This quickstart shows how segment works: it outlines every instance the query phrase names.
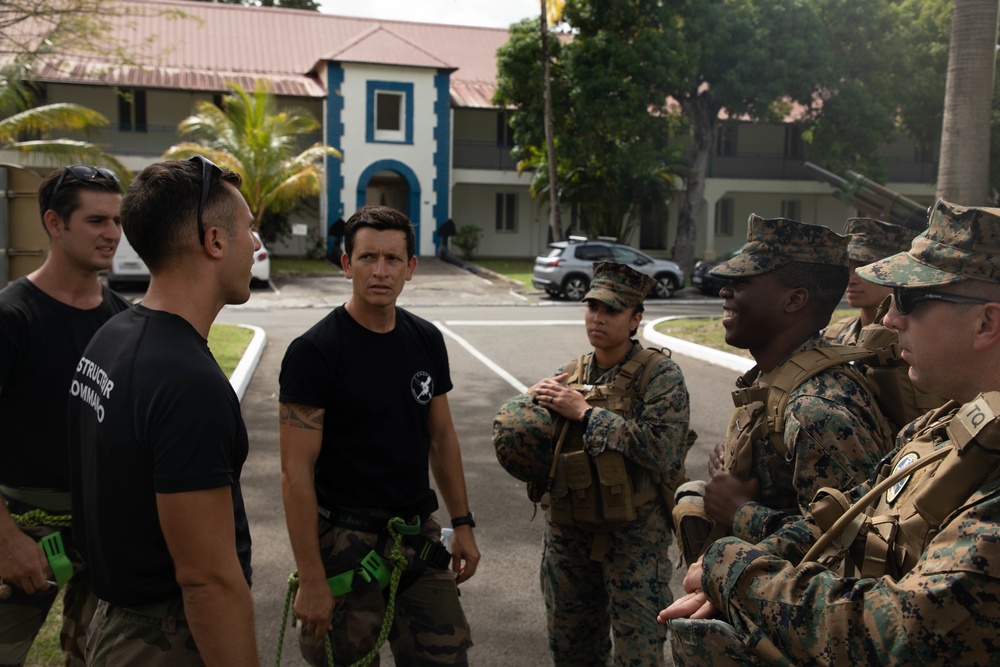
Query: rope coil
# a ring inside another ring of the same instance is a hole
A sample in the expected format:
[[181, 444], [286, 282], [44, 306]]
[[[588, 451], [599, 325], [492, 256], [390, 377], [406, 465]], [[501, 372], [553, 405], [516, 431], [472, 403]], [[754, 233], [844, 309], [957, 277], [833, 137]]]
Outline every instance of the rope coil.
[[[392, 517], [387, 524], [387, 529], [392, 542], [388, 558], [391, 570], [388, 599], [382, 624], [375, 645], [371, 651], [349, 667], [367, 667], [374, 659], [390, 633], [395, 612], [395, 601], [401, 576], [406, 568], [407, 562], [402, 546], [404, 532], [413, 533], [411, 527], [401, 517]], [[289, 615], [295, 595], [299, 587], [298, 571], [294, 571], [288, 578], [288, 585], [279, 632], [275, 667], [280, 667], [283, 646]], [[334, 667], [332, 643], [328, 632], [324, 638], [327, 667]]]

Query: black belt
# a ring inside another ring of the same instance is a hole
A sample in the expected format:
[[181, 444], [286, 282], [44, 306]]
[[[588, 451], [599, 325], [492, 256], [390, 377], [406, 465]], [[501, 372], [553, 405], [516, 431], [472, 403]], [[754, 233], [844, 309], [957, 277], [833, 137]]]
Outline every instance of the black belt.
[[[340, 528], [380, 535], [376, 551], [381, 552], [386, 542], [388, 520], [393, 517], [384, 513], [373, 514], [355, 509], [335, 508], [329, 509], [318, 506], [319, 515], [334, 526]], [[406, 535], [404, 541], [416, 551], [416, 560], [439, 569], [447, 569], [451, 562], [451, 553], [438, 541], [433, 541], [419, 533], [415, 535]], [[407, 523], [412, 523], [416, 518], [422, 525], [428, 515], [410, 517]]]

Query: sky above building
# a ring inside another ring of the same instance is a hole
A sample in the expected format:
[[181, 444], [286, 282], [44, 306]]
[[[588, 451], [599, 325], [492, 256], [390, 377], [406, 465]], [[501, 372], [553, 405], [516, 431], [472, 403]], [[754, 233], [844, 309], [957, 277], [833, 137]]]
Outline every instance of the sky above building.
[[407, 21], [503, 28], [526, 17], [537, 18], [540, 8], [538, 0], [371, 0], [364, 2], [353, 0], [319, 0], [322, 12], [327, 14]]

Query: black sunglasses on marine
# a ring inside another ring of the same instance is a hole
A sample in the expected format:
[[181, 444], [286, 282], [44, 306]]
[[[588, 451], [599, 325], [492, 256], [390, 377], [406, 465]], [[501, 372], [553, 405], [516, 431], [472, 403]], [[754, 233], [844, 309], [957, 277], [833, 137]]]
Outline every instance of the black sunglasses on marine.
[[51, 209], [56, 196], [64, 182], [66, 175], [70, 174], [78, 181], [87, 181], [102, 178], [118, 183], [120, 179], [115, 172], [107, 168], [81, 164], [76, 164], [65, 167], [58, 178], [46, 205], [46, 209]]
[[222, 172], [221, 168], [208, 159], [201, 155], [194, 155], [187, 161], [199, 163], [202, 168], [202, 178], [201, 191], [197, 214], [197, 220], [199, 239], [200, 243], [204, 244], [205, 230], [203, 223], [203, 211], [209, 196], [213, 178], [221, 176]]
[[918, 304], [925, 301], [935, 301], [962, 304], [982, 304], [991, 303], [990, 299], [985, 299], [921, 289], [896, 287], [893, 291], [893, 301], [898, 312], [902, 315], [909, 315]]

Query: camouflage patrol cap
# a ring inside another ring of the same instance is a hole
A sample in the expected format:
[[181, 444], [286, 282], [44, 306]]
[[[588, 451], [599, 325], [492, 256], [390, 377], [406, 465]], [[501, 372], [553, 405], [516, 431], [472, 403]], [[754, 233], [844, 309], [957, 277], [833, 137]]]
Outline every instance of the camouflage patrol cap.
[[555, 429], [553, 416], [549, 410], [534, 403], [530, 395], [522, 394], [507, 400], [496, 415], [493, 425], [493, 439], [498, 461], [507, 472], [519, 480], [527, 482], [540, 482], [546, 479], [550, 471], [554, 450]]
[[867, 217], [856, 217], [848, 219], [845, 232], [849, 236], [848, 255], [849, 259], [858, 262], [868, 264], [909, 249], [911, 243], [917, 232], [908, 228]]
[[857, 270], [859, 276], [873, 283], [895, 287], [929, 287], [960, 282], [969, 279], [1000, 284], [1000, 208], [964, 207], [939, 199], [932, 209], [928, 229], [914, 239], [909, 250], [884, 259]]
[[589, 289], [582, 300], [595, 299], [604, 303], [619, 312], [638, 305], [642, 303], [645, 297], [656, 282], [653, 278], [637, 271], [625, 264], [607, 261], [594, 263], [594, 276]]
[[848, 238], [837, 233], [824, 226], [808, 224], [783, 218], [765, 219], [751, 213], [748, 223], [747, 241], [739, 254], [711, 270], [710, 275], [723, 278], [732, 278], [758, 275], [770, 272], [792, 262], [838, 265], [847, 266], [847, 254]]

